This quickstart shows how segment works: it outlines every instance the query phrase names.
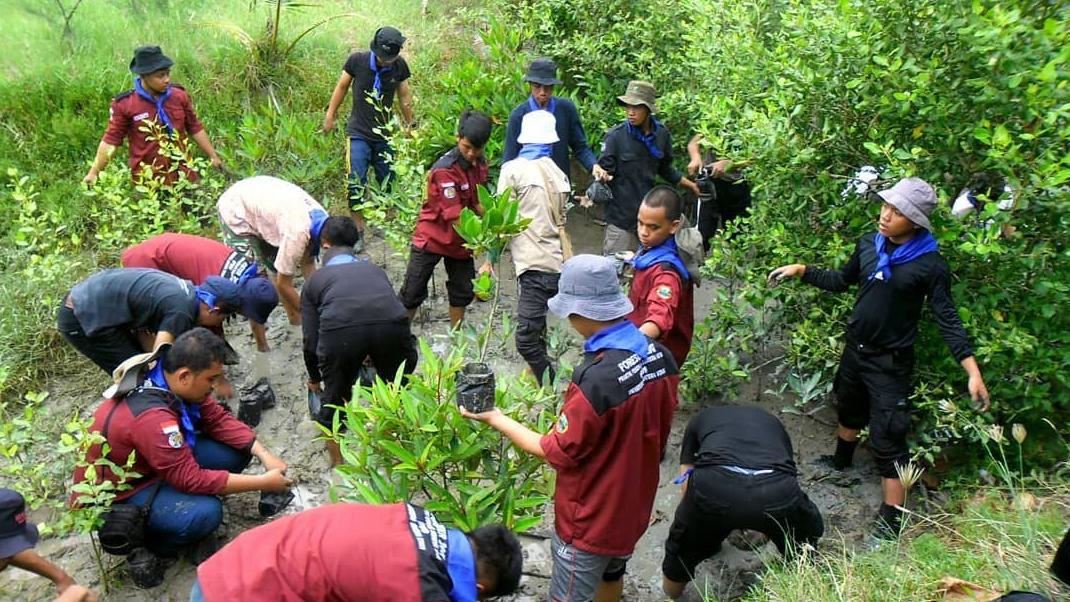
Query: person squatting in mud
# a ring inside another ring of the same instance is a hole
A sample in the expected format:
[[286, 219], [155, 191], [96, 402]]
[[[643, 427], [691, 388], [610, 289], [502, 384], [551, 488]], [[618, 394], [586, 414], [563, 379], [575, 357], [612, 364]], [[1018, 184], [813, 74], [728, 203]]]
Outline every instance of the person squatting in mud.
[[556, 472], [550, 598], [555, 602], [611, 601], [621, 599], [625, 567], [650, 519], [660, 475], [660, 465], [677, 404], [678, 368], [668, 348], [646, 336], [626, 318], [633, 306], [620, 289], [614, 261], [603, 256], [577, 255], [564, 263], [557, 294], [548, 301], [551, 312], [568, 319], [573, 329], [585, 338], [584, 359], [575, 369], [556, 422], [550, 433], [538, 434], [497, 409], [474, 414], [461, 407], [462, 415], [491, 425], [524, 451], [544, 459]]
[[838, 422], [835, 454], [825, 459], [836, 472], [850, 468], [861, 429], [869, 425], [869, 444], [882, 480], [883, 498], [874, 534], [876, 540], [897, 538], [901, 530], [905, 490], [896, 472], [911, 461], [906, 437], [910, 427], [915, 344], [923, 303], [927, 298], [942, 338], [967, 375], [969, 396], [985, 411], [989, 408], [989, 395], [950, 291], [950, 271], [933, 237], [929, 217], [936, 204], [936, 195], [929, 183], [911, 176], [878, 193], [882, 200], [877, 232], [863, 235], [846, 265], [836, 271], [793, 263], [774, 269], [768, 276], [772, 286], [788, 278], [800, 278], [804, 282], [832, 292], [844, 292], [852, 285], [859, 286], [856, 301], [847, 325], [846, 340], [833, 388], [838, 402]]
[[[194, 328], [169, 343], [160, 344], [154, 351], [130, 358], [115, 373], [115, 384], [103, 393], [105, 400], [95, 411], [90, 431], [100, 433], [108, 446], [107, 459], [122, 467], [133, 452], [133, 471], [141, 476], [126, 482], [133, 487], [117, 493], [114, 504], [132, 504], [147, 509], [143, 547], [124, 550], [133, 580], [140, 587], [151, 587], [163, 581], [164, 568], [161, 558], [173, 558], [183, 549], [190, 548], [195, 564], [215, 552], [216, 542], [213, 534], [224, 518], [220, 495], [252, 491], [285, 492], [291, 483], [285, 474], [288, 466], [259, 442], [255, 431], [226, 412], [210, 393], [221, 377], [226, 348], [224, 342], [205, 328]], [[241, 475], [255, 455], [266, 471], [259, 475]], [[100, 532], [101, 544], [106, 545], [113, 530], [126, 527], [106, 521]], [[109, 469], [97, 469], [96, 479], [119, 483], [121, 478]], [[86, 463], [91, 466], [104, 454], [101, 445], [93, 445], [87, 454]], [[76, 486], [86, 480], [85, 465], [77, 467], [73, 480]], [[72, 493], [71, 504], [77, 506], [79, 493]]]

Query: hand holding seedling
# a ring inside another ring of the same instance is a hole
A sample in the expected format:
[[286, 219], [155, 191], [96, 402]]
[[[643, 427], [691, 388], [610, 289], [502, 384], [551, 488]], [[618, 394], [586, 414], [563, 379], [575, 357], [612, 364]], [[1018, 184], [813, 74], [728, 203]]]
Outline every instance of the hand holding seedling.
[[800, 278], [805, 274], [806, 266], [803, 264], [789, 264], [775, 269], [770, 272], [767, 278], [768, 286], [777, 286], [784, 280], [788, 278]]
[[606, 170], [596, 163], [592, 169], [592, 176], [596, 179], [604, 182], [608, 182], [612, 180], [613, 176], [606, 171]]
[[464, 406], [459, 406], [459, 411], [463, 417], [485, 423], [493, 426], [493, 421], [500, 416], [504, 416], [499, 408], [493, 408], [485, 412], [475, 413], [468, 411]]

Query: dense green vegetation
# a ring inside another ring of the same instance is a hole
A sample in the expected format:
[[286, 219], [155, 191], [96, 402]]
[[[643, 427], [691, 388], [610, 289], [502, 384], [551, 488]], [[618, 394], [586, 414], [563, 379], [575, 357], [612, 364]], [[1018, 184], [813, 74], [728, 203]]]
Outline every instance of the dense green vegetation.
[[[397, 249], [403, 249], [420, 202], [424, 175], [433, 158], [451, 144], [455, 118], [467, 106], [486, 111], [501, 125], [524, 92], [518, 78], [531, 57], [550, 54], [561, 65], [566, 85], [558, 92], [576, 99], [595, 149], [605, 129], [622, 117], [613, 100], [630, 78], [647, 78], [658, 86], [660, 116], [673, 133], [678, 157], [692, 133], [702, 133], [717, 154], [746, 162], [756, 201], [752, 214], [716, 242], [707, 266], [718, 295], [686, 369], [689, 398], [732, 393], [759, 365], [782, 356], [789, 374], [785, 385], [810, 406], [824, 402], [853, 296], [833, 296], [802, 286], [766, 287], [767, 270], [794, 261], [833, 266], [846, 260], [858, 236], [873, 229], [877, 206], [839, 194], [848, 176], [863, 164], [877, 165], [887, 180], [917, 174], [935, 185], [943, 201], [933, 218], [942, 251], [954, 270], [953, 290], [995, 403], [989, 415], [969, 409], [962, 373], [927, 319], [918, 344], [917, 440], [919, 457], [933, 458], [955, 444], [978, 464], [986, 424], [1025, 423], [1032, 434], [1023, 448], [1008, 448], [1011, 466], [1048, 467], [1065, 460], [1070, 404], [1070, 247], [1070, 42], [1065, 2], [842, 0], [834, 3], [779, 0], [533, 0], [468, 3], [458, 0], [431, 2], [423, 15], [420, 2], [320, 2], [317, 7], [276, 9], [272, 2], [85, 1], [67, 23], [51, 3], [11, 0], [0, 23], [0, 359], [0, 439], [8, 476], [33, 484], [37, 502], [56, 494], [53, 475], [70, 474], [67, 465], [26, 466], [30, 446], [43, 444], [18, 426], [23, 406], [35, 409], [25, 423], [66, 425], [66, 416], [45, 417], [37, 396], [24, 405], [23, 392], [42, 389], [45, 376], [88, 370], [55, 333], [53, 310], [72, 283], [100, 266], [112, 266], [122, 246], [165, 229], [192, 231], [214, 228], [214, 199], [228, 181], [260, 172], [296, 181], [336, 211], [345, 207], [343, 135], [318, 132], [327, 98], [349, 50], [365, 47], [375, 27], [388, 22], [401, 25], [407, 35], [418, 128], [395, 141], [399, 179], [391, 194], [375, 194], [366, 211]], [[1017, 570], [1010, 562], [1046, 548], [1059, 527], [1051, 516], [1009, 512], [999, 491], [905, 548], [784, 567], [769, 576], [754, 599], [809, 600], [825, 585], [831, 599], [915, 599], [942, 571], [1000, 586], [1024, 585], [1041, 573], [1035, 562]], [[90, 195], [80, 183], [107, 121], [108, 99], [132, 86], [127, 66], [133, 46], [156, 42], [177, 61], [173, 78], [187, 88], [229, 172], [211, 174], [186, 190], [131, 190], [122, 150]], [[1015, 208], [1001, 212], [992, 201], [983, 212], [957, 222], [946, 203], [978, 172], [998, 172], [1014, 190]], [[1005, 567], [974, 565], [1003, 537], [1013, 540]], [[499, 157], [505, 127], [498, 127], [487, 150], [493, 162]], [[919, 559], [908, 571], [887, 570], [891, 557]], [[852, 586], [890, 593], [888, 598], [868, 597]]]

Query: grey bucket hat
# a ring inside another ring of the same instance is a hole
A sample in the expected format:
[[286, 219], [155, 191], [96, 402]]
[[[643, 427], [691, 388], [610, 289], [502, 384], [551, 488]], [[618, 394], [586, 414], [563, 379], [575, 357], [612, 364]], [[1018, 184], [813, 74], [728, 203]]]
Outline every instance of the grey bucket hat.
[[564, 263], [559, 281], [558, 294], [548, 300], [548, 308], [558, 316], [565, 317], [574, 314], [593, 320], [607, 322], [626, 316], [633, 310], [633, 305], [621, 291], [616, 269], [616, 265], [611, 258], [596, 255], [582, 254], [573, 257]]
[[884, 201], [896, 208], [913, 223], [927, 230], [932, 231], [929, 216], [937, 204], [936, 195], [932, 187], [922, 179], [915, 177], [910, 177], [901, 180], [890, 188], [877, 193]]
[[624, 95], [617, 97], [618, 103], [624, 105], [643, 105], [647, 106], [651, 113], [656, 113], [655, 99], [656, 93], [654, 85], [650, 82], [639, 80], [634, 80], [629, 82]]

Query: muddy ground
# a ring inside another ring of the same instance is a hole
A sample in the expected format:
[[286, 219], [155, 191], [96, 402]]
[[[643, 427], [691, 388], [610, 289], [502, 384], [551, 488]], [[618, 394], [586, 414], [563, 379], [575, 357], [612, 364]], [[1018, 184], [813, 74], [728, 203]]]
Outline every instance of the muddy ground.
[[[687, 420], [705, 403], [759, 404], [780, 415], [792, 437], [804, 487], [826, 518], [826, 536], [820, 545], [830, 547], [859, 545], [879, 504], [879, 483], [867, 452], [860, 453], [851, 476], [856, 481], [847, 487], [833, 483], [812, 465], [815, 459], [831, 450], [834, 414], [826, 408], [809, 417], [780, 412], [794, 400], [769, 392], [780, 387], [777, 366], [769, 366], [744, 386], [735, 399], [681, 400], [671, 436], [650, 528], [641, 540], [629, 565], [625, 585], [626, 601], [662, 601], [660, 568], [664, 541], [680, 494], [678, 486], [670, 484], [677, 472], [680, 442]], [[287, 514], [326, 503], [333, 482], [322, 443], [314, 440], [318, 433], [307, 412], [299, 327], [289, 326], [282, 311], [276, 311], [268, 324], [272, 348], [270, 377], [278, 400], [277, 408], [265, 411], [258, 432], [261, 440], [287, 462], [297, 483], [295, 499]], [[701, 592], [727, 600], [740, 596], [760, 577], [764, 560], [777, 555], [771, 543], [755, 547], [744, 537], [731, 537], [718, 555], [699, 566], [694, 588], [689, 588], [684, 600], [702, 600]], [[187, 601], [196, 568], [184, 557], [168, 569], [164, 584], [149, 590], [137, 590], [123, 573], [122, 563], [110, 558], [118, 582], [102, 600]], [[552, 526], [552, 509], [547, 509], [548, 520], [529, 537], [524, 537], [526, 574], [520, 592], [511, 599], [526, 602], [546, 599], [550, 563], [548, 535]], [[99, 574], [85, 536], [44, 539], [37, 550], [72, 574], [78, 581], [102, 593]], [[88, 370], [83, 378], [50, 382], [50, 403], [60, 407], [85, 406], [89, 412], [97, 404], [85, 402], [107, 385], [105, 376]], [[415, 326], [418, 335], [433, 339], [439, 345], [446, 344], [445, 274], [440, 265], [435, 277], [436, 287]], [[47, 581], [16, 569], [0, 573], [0, 598], [7, 600], [51, 600], [55, 593]], [[256, 511], [257, 494], [242, 494], [225, 497], [225, 534], [228, 539], [263, 522]], [[595, 217], [575, 208], [568, 222], [576, 252], [600, 252], [602, 229]], [[243, 323], [230, 326], [230, 340], [243, 356], [242, 362], [227, 373], [237, 387], [252, 381], [254, 346]], [[378, 237], [369, 244], [369, 258], [385, 267], [393, 282], [399, 285], [405, 266]], [[511, 312], [515, 305], [515, 282], [507, 256], [500, 275], [503, 290], [502, 307]], [[524, 366], [509, 340], [500, 345], [494, 364], [519, 372]], [[695, 314], [701, 319], [709, 305], [713, 281], [697, 290]], [[490, 304], [476, 303], [469, 313], [473, 321], [485, 319]], [[551, 327], [567, 329], [567, 324], [551, 319]], [[249, 471], [261, 470], [255, 462]], [[571, 347], [579, 349], [577, 338]]]

